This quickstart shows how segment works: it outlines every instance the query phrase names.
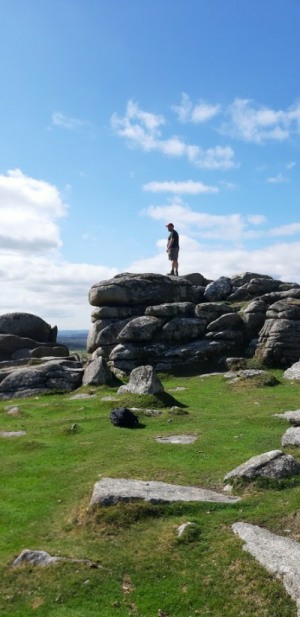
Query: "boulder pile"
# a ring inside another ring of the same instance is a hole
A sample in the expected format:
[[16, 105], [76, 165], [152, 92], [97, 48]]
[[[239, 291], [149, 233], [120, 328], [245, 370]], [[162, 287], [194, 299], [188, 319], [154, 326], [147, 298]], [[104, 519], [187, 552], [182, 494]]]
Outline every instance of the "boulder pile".
[[296, 283], [285, 283], [266, 275], [248, 272], [230, 277], [221, 277], [215, 281], [210, 281], [200, 274], [196, 273], [181, 277], [165, 276], [153, 273], [143, 274], [122, 273], [112, 279], [94, 284], [89, 292], [89, 302], [94, 308], [91, 318], [92, 322], [88, 337], [87, 348], [93, 359], [102, 357], [112, 370], [121, 370], [128, 374], [137, 366], [152, 365], [156, 371], [183, 374], [187, 372], [203, 372], [213, 370], [223, 370], [227, 356], [255, 357], [267, 366], [286, 368], [300, 359], [300, 286]]

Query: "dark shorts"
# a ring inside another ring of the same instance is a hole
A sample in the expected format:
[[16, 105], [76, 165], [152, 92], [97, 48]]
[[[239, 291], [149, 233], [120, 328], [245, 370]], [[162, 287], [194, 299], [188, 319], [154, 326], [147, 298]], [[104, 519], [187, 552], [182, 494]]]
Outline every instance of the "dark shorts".
[[169, 260], [173, 261], [177, 261], [179, 253], [179, 248], [172, 248], [168, 250], [168, 254]]

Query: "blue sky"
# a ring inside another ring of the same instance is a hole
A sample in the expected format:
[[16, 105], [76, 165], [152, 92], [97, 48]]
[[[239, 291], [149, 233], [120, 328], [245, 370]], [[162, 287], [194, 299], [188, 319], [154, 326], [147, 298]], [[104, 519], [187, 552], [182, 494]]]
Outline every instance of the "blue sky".
[[59, 328], [89, 328], [92, 309], [88, 303], [89, 286], [122, 272], [155, 272], [164, 274], [170, 269], [166, 254], [167, 222], [173, 222], [180, 235], [180, 275], [198, 271], [211, 279], [246, 271], [269, 274], [282, 280], [300, 282], [299, 164], [300, 160], [300, 6], [297, 0], [106, 0], [0, 0], [0, 239], [1, 313], [20, 311], [33, 312]]

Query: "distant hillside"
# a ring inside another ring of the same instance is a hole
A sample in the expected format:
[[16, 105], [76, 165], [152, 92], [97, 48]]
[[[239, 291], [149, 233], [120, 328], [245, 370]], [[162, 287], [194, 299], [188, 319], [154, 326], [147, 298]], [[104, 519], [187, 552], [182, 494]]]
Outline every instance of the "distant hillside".
[[57, 341], [58, 343], [66, 345], [70, 350], [86, 350], [87, 338], [88, 334], [88, 330], [60, 330], [58, 334]]

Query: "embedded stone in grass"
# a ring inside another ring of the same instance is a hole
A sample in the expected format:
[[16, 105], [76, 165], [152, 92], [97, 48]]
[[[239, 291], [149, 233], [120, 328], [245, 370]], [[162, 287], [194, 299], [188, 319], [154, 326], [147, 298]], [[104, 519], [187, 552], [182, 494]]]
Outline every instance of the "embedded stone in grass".
[[247, 461], [230, 472], [224, 477], [224, 482], [234, 481], [240, 478], [250, 480], [260, 477], [272, 479], [277, 479], [286, 478], [300, 473], [300, 464], [290, 455], [286, 455], [280, 450], [273, 450], [251, 458]]
[[20, 554], [14, 561], [12, 565], [14, 567], [16, 567], [26, 563], [37, 566], [47, 566], [59, 562], [63, 562], [80, 563], [85, 564], [92, 568], [102, 567], [92, 561], [88, 559], [75, 559], [66, 557], [62, 557], [52, 556], [47, 552], [42, 550], [38, 550], [24, 549]]
[[26, 431], [22, 431], [22, 430], [20, 431], [0, 431], [0, 437], [5, 438], [16, 437], [20, 437], [26, 435]]
[[272, 414], [276, 417], [289, 421], [292, 425], [296, 426], [300, 426], [300, 410], [296, 410], [294, 411], [287, 411], [283, 413], [279, 414]]
[[24, 549], [18, 557], [14, 561], [12, 565], [15, 567], [20, 565], [24, 563], [29, 563], [34, 565], [45, 566], [49, 565], [49, 564], [57, 562], [59, 559], [58, 557], [54, 557], [45, 551], [40, 550], [36, 550]]
[[174, 485], [161, 482], [151, 481], [145, 481], [126, 479], [103, 478], [95, 484], [91, 500], [89, 506], [98, 505], [110, 506], [122, 501], [129, 502], [140, 500], [152, 503], [193, 502], [211, 502], [224, 503], [228, 504], [237, 502], [240, 498], [226, 496], [210, 490], [187, 486]]
[[181, 524], [177, 529], [177, 534], [178, 538], [183, 538], [186, 536], [192, 535], [197, 536], [196, 532], [200, 531], [199, 530], [198, 526], [194, 523], [189, 521], [188, 522]]
[[15, 416], [20, 415], [20, 410], [18, 406], [8, 406], [10, 407], [5, 407], [6, 413], [8, 415]]
[[287, 430], [281, 439], [282, 446], [300, 446], [300, 427], [292, 427], [288, 429]]
[[197, 439], [197, 437], [193, 435], [172, 435], [174, 436], [164, 437], [159, 436], [155, 438], [155, 441], [162, 443], [182, 444], [184, 445], [194, 443]]
[[277, 535], [269, 531], [258, 526], [240, 522], [238, 522], [232, 525], [232, 529], [240, 538], [246, 542], [244, 549], [250, 553], [262, 565], [272, 574], [281, 580], [287, 592], [297, 604], [297, 615], [300, 617], [300, 544], [292, 539]]
[[68, 401], [69, 400], [78, 400], [83, 399], [96, 398], [96, 395], [94, 394], [83, 393], [79, 393], [69, 397]]

